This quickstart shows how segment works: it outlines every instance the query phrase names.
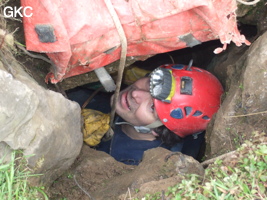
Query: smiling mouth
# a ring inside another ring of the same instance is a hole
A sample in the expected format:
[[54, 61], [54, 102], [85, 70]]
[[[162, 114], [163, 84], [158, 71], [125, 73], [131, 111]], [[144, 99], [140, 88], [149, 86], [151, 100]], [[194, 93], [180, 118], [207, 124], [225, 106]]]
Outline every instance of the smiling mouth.
[[125, 98], [126, 106], [127, 106], [130, 111], [131, 109], [131, 108], [128, 101], [127, 96], [128, 98], [128, 91], [125, 96]]

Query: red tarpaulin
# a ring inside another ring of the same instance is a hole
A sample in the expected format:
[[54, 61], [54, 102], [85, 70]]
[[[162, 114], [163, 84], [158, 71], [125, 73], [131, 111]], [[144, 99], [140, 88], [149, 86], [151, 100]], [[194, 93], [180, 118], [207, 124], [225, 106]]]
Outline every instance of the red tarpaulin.
[[[46, 53], [56, 67], [55, 72], [47, 74], [47, 79], [53, 83], [57, 83], [65, 78], [80, 74], [85, 73], [109, 64], [120, 59], [121, 48], [120, 37], [115, 26], [104, 0], [21, 0], [22, 7], [29, 6], [33, 9], [27, 9], [26, 14], [23, 20], [27, 49], [31, 51]], [[243, 43], [250, 44], [246, 40], [244, 36], [240, 34], [237, 28], [235, 11], [236, 9], [236, 0], [178, 0], [110, 0], [120, 20], [127, 39], [127, 57], [157, 54], [194, 46], [206, 41], [220, 39], [223, 47], [215, 50], [217, 53], [226, 48], [226, 44], [233, 42], [239, 47]]]

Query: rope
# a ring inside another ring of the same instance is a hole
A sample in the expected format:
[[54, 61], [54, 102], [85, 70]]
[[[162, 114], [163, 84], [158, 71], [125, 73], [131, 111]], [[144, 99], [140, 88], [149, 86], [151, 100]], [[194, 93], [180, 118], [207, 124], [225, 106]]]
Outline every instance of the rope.
[[243, 4], [246, 5], [252, 5], [256, 4], [261, 0], [255, 0], [251, 2], [249, 2], [242, 0], [237, 0], [238, 2]]
[[83, 187], [81, 187], [76, 178], [75, 173], [74, 175], [74, 180], [77, 186], [87, 195], [90, 199], [95, 200]]
[[228, 116], [225, 117], [227, 118], [232, 118], [243, 117], [257, 115], [262, 114], [266, 114], [267, 112], [267, 111], [261, 111], [263, 112], [251, 113], [250, 113], [242, 115]]
[[82, 109], [86, 109], [85, 108], [88, 104], [89, 103], [90, 103], [93, 98], [100, 90], [104, 89], [104, 87], [99, 87], [101, 88], [96, 89], [89, 97], [84, 103], [82, 106]]
[[41, 55], [39, 55], [33, 54], [28, 51], [22, 46], [21, 45], [16, 43], [16, 46], [21, 50], [27, 55], [31, 57], [36, 59], [40, 59], [50, 64], [51, 64], [52, 68], [55, 71], [53, 72], [56, 79], [57, 79], [57, 66], [49, 59]]
[[125, 65], [126, 61], [127, 47], [127, 39], [118, 16], [110, 0], [104, 0], [104, 1], [113, 20], [116, 28], [118, 32], [120, 38], [121, 46], [121, 54], [120, 61], [118, 69], [118, 76], [116, 82], [116, 89], [114, 95], [113, 104], [111, 108], [110, 121], [110, 127], [112, 127], [115, 115], [116, 102], [118, 101], [118, 98], [121, 86], [122, 78]]

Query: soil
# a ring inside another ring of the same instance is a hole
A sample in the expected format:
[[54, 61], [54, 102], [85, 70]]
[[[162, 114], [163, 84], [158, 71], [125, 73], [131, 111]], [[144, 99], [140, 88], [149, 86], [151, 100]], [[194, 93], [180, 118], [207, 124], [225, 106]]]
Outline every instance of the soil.
[[[53, 183], [48, 192], [52, 200], [61, 199], [95, 199], [100, 200], [109, 199], [113, 200], [124, 199], [128, 196], [140, 195], [138, 196], [141, 197], [147, 193], [150, 192], [166, 191], [167, 188], [182, 180], [179, 174], [195, 173], [201, 176], [205, 173], [203, 167], [195, 160], [192, 157], [186, 156], [178, 152], [174, 153], [162, 148], [157, 148], [146, 151], [143, 158], [143, 161], [137, 166], [126, 165], [116, 161], [110, 156], [103, 152], [96, 151], [84, 144], [80, 155], [74, 164], [66, 173]], [[138, 189], [138, 194], [135, 193]]]
[[[119, 199], [130, 195], [128, 188], [136, 186], [140, 186], [141, 182], [134, 182], [131, 173], [140, 178], [136, 180], [143, 180], [143, 183], [151, 182], [151, 185], [145, 187], [151, 191], [156, 187], [158, 191], [164, 191], [170, 184], [178, 182], [177, 178], [172, 175], [170, 171], [162, 173], [159, 177], [146, 177], [143, 171], [136, 172], [137, 166], [125, 165], [116, 161], [106, 153], [97, 151], [84, 144], [80, 154], [70, 169], [54, 182], [47, 192], [51, 200], [66, 199], [73, 199], [90, 200], [95, 198], [102, 199], [100, 196], [105, 197], [105, 199]], [[199, 46], [159, 55], [150, 58], [143, 62], [136, 62], [135, 65], [148, 69], [152, 66], [168, 63], [173, 61], [183, 64], [188, 64], [191, 59], [194, 58], [194, 65], [204, 68], [209, 64], [213, 57], [213, 50], [220, 44], [219, 41], [211, 41]], [[25, 66], [25, 70], [41, 85], [46, 88], [59, 92], [64, 93], [64, 91], [86, 83], [97, 81], [95, 75], [91, 72], [65, 80], [57, 85], [53, 85], [45, 82], [45, 76], [50, 70], [50, 65], [42, 60], [32, 58], [21, 51], [17, 49], [16, 56], [17, 60]], [[21, 43], [24, 43], [21, 21], [11, 20], [7, 22], [8, 25], [7, 30], [15, 30], [19, 26], [19, 30], [14, 33], [14, 37]], [[149, 171], [159, 170], [157, 165], [167, 165], [163, 158], [156, 166], [150, 165]], [[262, 119], [262, 115], [254, 116], [254, 122], [260, 122]], [[110, 72], [116, 72], [116, 67], [110, 66]], [[242, 123], [238, 123], [236, 129], [242, 130]], [[225, 87], [228, 87], [226, 79], [221, 78]], [[220, 73], [227, 75], [227, 68], [226, 71], [220, 70]], [[239, 138], [238, 142], [242, 143], [245, 138]], [[152, 181], [161, 181], [162, 184], [158, 184]], [[165, 155], [167, 153], [163, 151], [159, 154]], [[235, 86], [239, 87], [238, 82]], [[245, 134], [248, 138], [249, 133]], [[233, 138], [232, 143], [236, 142]], [[110, 183], [114, 184], [114, 188]]]
[[[75, 162], [71, 168], [61, 177], [53, 183], [49, 190], [51, 200], [55, 199], [61, 199], [65, 198], [70, 199], [90, 199], [84, 191], [90, 192], [88, 190], [89, 187], [91, 194], [101, 189], [109, 180], [126, 173], [128, 173], [134, 170], [135, 166], [124, 165], [124, 164], [117, 162], [111, 157], [105, 153], [93, 150], [86, 145], [84, 145], [80, 155]], [[128, 180], [122, 179], [121, 182], [122, 185], [127, 185]], [[95, 173], [89, 173], [93, 171]]]

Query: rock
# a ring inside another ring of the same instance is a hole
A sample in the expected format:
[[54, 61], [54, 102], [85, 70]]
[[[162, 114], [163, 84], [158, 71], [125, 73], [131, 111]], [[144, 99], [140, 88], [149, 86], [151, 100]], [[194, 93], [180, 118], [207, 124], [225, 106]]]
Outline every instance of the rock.
[[229, 51], [228, 58], [223, 60], [218, 59], [217, 63], [222, 63], [217, 65], [215, 71], [220, 71], [219, 67], [227, 69], [227, 78], [225, 83], [226, 87], [226, 94], [221, 107], [216, 115], [216, 117], [212, 131], [212, 125], [208, 128], [206, 136], [208, 145], [206, 154], [208, 158], [210, 158], [235, 149], [241, 145], [246, 139], [250, 139], [253, 131], [266, 132], [267, 128], [266, 126], [267, 122], [266, 109], [267, 111], [267, 70], [266, 66], [267, 60], [267, 31], [261, 36], [259, 37], [243, 55], [235, 54], [234, 51]]
[[[143, 197], [147, 194], [153, 194], [160, 191], [166, 192], [168, 189], [168, 187], [174, 186], [179, 183], [184, 179], [183, 175], [190, 174], [195, 174], [201, 177], [204, 175], [204, 168], [193, 157], [185, 155], [179, 152], [171, 152], [165, 149], [161, 148], [154, 148], [156, 149], [151, 149], [145, 152], [143, 160], [133, 173], [132, 172], [133, 181], [129, 188], [129, 192], [131, 195], [127, 197], [137, 198], [141, 199]], [[120, 200], [126, 199], [124, 194], [119, 197]], [[138, 193], [134, 192], [138, 189]]]
[[[6, 54], [5, 61], [0, 67], [0, 132], [0, 146], [2, 155], [5, 148], [8, 154], [12, 150], [22, 150], [24, 155], [28, 156], [28, 166], [31, 170], [33, 174], [44, 174], [41, 176], [36, 176], [31, 179], [31, 184], [35, 184], [49, 185], [65, 171], [74, 161], [80, 152], [83, 143], [82, 139], [80, 109], [79, 105], [66, 99], [63, 95], [43, 88], [34, 81], [9, 54]], [[11, 69], [12, 74], [6, 71], [3, 67]]]
[[238, 6], [236, 13], [238, 21], [238, 22], [246, 25], [255, 26], [257, 27], [257, 34], [260, 35], [264, 33], [267, 29], [267, 12], [266, 1], [258, 1], [256, 4], [252, 5], [247, 5], [240, 3], [237, 4]]
[[[112, 200], [127, 199], [125, 196], [129, 191], [134, 198], [135, 193], [137, 198], [148, 192], [147, 191], [150, 187], [151, 192], [164, 190], [167, 191], [168, 187], [176, 184], [184, 178], [183, 175], [188, 174], [196, 174], [200, 176], [204, 176], [204, 170], [200, 163], [191, 157], [178, 152], [174, 153], [161, 147], [148, 150], [144, 154], [143, 161], [138, 166], [126, 165], [117, 161], [108, 154], [92, 149], [88, 146], [84, 145], [82, 149], [81, 153], [73, 166], [66, 174], [71, 174], [76, 176], [75, 180], [62, 176], [57, 182], [53, 184], [50, 190], [50, 195], [51, 199], [59, 199], [63, 197], [70, 199], [76, 199], [78, 195], [80, 199], [90, 199], [87, 194], [98, 200], [107, 199]], [[67, 195], [64, 188], [70, 188]], [[140, 191], [136, 194], [136, 190]]]
[[[130, 181], [123, 178], [126, 173], [131, 173], [136, 166], [126, 165], [117, 161], [112, 157], [108, 154], [104, 152], [95, 150], [91, 148], [87, 145], [83, 145], [81, 152], [77, 159], [71, 168], [55, 182], [51, 186], [49, 190], [49, 197], [52, 199], [59, 199], [63, 198], [72, 199], [77, 199], [78, 196], [79, 199], [86, 200], [86, 199], [91, 200], [86, 193], [98, 200], [101, 199], [117, 199], [118, 194], [121, 194], [122, 190], [120, 188], [122, 185], [124, 189], [126, 184]], [[102, 196], [106, 198], [102, 198]]]
[[179, 152], [172, 152], [163, 148], [157, 148], [148, 150], [144, 154], [144, 156], [142, 161], [137, 168], [133, 174], [133, 182], [130, 188], [134, 190], [134, 189], [138, 188], [143, 184], [147, 182], [154, 181], [171, 177], [178, 175], [193, 174], [197, 174], [200, 176], [204, 175], [204, 170], [202, 166], [195, 159], [190, 156], [187, 156]]

